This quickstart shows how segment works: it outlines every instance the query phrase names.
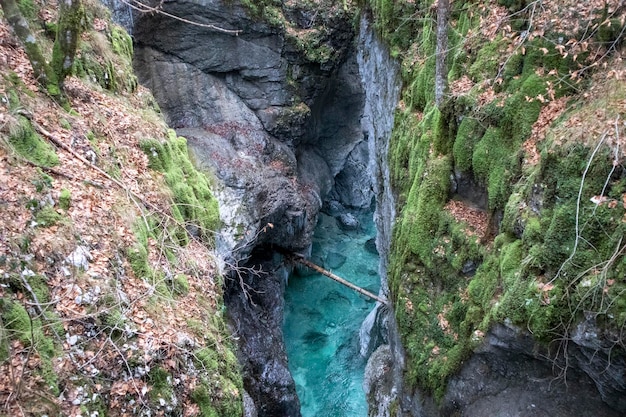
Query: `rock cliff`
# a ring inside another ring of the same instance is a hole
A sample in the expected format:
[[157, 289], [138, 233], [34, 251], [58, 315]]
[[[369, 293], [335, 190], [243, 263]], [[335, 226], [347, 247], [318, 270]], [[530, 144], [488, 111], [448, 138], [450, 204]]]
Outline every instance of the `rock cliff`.
[[[554, 415], [580, 406], [581, 413], [611, 416], [624, 412], [622, 362], [623, 338], [614, 325], [623, 321], [623, 243], [620, 236], [624, 188], [620, 86], [592, 77], [596, 62], [606, 64], [618, 83], [624, 73], [619, 67], [623, 30], [623, 5], [608, 1], [605, 11], [588, 7], [576, 16], [550, 6], [537, 11], [537, 2], [495, 1], [471, 11], [456, 5], [449, 16], [448, 93], [442, 105], [434, 106], [435, 9], [430, 2], [368, 1], [374, 23], [394, 54], [384, 53], [363, 20], [358, 46], [354, 46], [353, 10], [331, 3], [204, 1], [164, 2], [165, 12], [201, 25], [176, 24], [161, 14], [139, 15], [132, 21], [136, 45], [135, 65], [140, 81], [152, 89], [168, 122], [187, 138], [197, 164], [214, 175], [224, 229], [218, 236], [219, 250], [228, 269], [227, 298], [244, 368], [245, 385], [259, 415], [298, 415], [298, 405], [284, 355], [280, 328], [284, 272], [281, 251], [307, 252], [319, 209], [342, 215], [344, 227], [352, 227], [346, 208], [364, 208], [377, 198], [378, 247], [382, 260], [383, 292], [393, 301], [392, 316], [377, 310], [363, 329], [365, 355], [382, 342], [367, 370], [371, 415], [434, 416], [464, 414]], [[587, 139], [573, 128], [581, 124], [600, 133]], [[568, 375], [578, 383], [564, 386], [551, 378]], [[387, 56], [398, 56], [402, 64], [397, 71]], [[405, 84], [400, 96], [397, 90], [396, 70]], [[595, 112], [602, 126], [588, 120], [587, 112]], [[584, 405], [573, 400], [578, 396], [594, 397]], [[599, 95], [611, 104], [601, 113]], [[595, 208], [586, 202], [599, 194], [601, 199]], [[555, 372], [551, 365], [566, 366], [567, 373]], [[592, 42], [600, 52], [593, 54], [586, 47]], [[592, 35], [578, 29], [597, 26]], [[538, 21], [549, 29], [534, 31]], [[391, 145], [385, 140], [393, 125]], [[582, 85], [572, 83], [584, 73]], [[574, 40], [566, 44], [561, 33]]]
[[240, 360], [244, 367], [244, 382], [260, 416], [299, 415], [299, 407], [292, 379], [288, 371], [282, 338], [282, 297], [286, 272], [281, 268], [282, 258], [275, 253], [297, 251], [307, 254], [318, 213], [325, 201], [334, 200], [344, 208], [370, 208], [374, 194], [368, 168], [369, 148], [360, 124], [364, 99], [354, 45], [353, 14], [330, 1], [313, 5], [284, 4], [279, 7], [264, 5], [258, 8], [244, 2], [206, 1], [174, 1], [162, 5], [167, 13], [202, 25], [179, 24], [160, 14], [135, 16], [132, 31], [136, 42], [135, 67], [140, 81], [152, 90], [167, 120], [187, 142], [197, 165], [213, 175], [223, 226], [217, 237], [217, 243], [228, 273], [226, 300], [240, 348]]
[[[368, 371], [377, 376], [382, 368], [403, 370], [404, 389], [397, 395], [392, 378], [383, 377], [380, 384], [369, 384], [374, 405], [385, 401], [389, 407], [372, 407], [369, 415], [428, 416], [455, 415], [620, 415], [624, 413], [624, 312], [624, 189], [623, 64], [624, 6], [618, 0], [591, 4], [579, 13], [571, 13], [569, 0], [545, 7], [545, 3], [507, 1], [477, 2], [469, 8], [451, 3], [448, 13], [442, 12], [443, 31], [437, 30], [437, 14], [447, 2], [394, 2], [379, 0], [370, 2], [378, 29], [401, 61], [403, 90], [397, 110], [389, 155], [392, 187], [398, 213], [391, 246], [388, 281], [398, 327], [389, 333], [398, 335], [407, 354], [398, 356], [383, 346], [374, 355]], [[442, 103], [435, 105], [438, 33], [447, 33], [445, 80], [449, 83]], [[593, 44], [599, 53], [590, 53], [587, 48]], [[582, 29], [594, 26], [593, 34]]]

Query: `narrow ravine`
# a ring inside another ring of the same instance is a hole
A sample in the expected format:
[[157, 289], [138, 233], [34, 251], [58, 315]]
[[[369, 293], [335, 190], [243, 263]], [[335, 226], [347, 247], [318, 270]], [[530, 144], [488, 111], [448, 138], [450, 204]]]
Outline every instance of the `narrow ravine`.
[[[285, 296], [285, 315], [284, 334], [290, 369], [295, 380], [303, 417], [328, 416], [363, 417], [367, 415], [367, 406], [362, 385], [366, 359], [359, 354], [359, 329], [364, 319], [375, 305], [373, 301], [319, 274], [302, 271], [291, 275]], [[380, 278], [377, 272], [379, 259], [374, 249], [373, 239], [376, 233], [371, 212], [359, 215], [360, 227], [354, 231], [342, 231], [334, 217], [321, 214], [314, 238], [312, 260], [348, 280], [374, 293], [379, 293]]]

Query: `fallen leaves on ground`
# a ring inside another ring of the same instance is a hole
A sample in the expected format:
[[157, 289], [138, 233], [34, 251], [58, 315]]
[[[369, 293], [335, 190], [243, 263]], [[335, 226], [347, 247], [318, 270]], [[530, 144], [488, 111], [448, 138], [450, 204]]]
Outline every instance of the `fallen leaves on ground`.
[[488, 230], [489, 218], [487, 212], [471, 205], [469, 203], [459, 200], [450, 200], [443, 209], [450, 213], [457, 222], [465, 222], [470, 227], [465, 232], [470, 236], [476, 235], [480, 237], [485, 236]]
[[[49, 291], [49, 303], [37, 305], [28, 290], [0, 285], [0, 296], [4, 299], [12, 298], [26, 306], [33, 320], [40, 318], [39, 308], [58, 319], [62, 329], [47, 324], [43, 331], [61, 349], [52, 361], [56, 378], [63, 383], [63, 393], [54, 395], [41, 377], [42, 361], [37, 349], [15, 340], [11, 342], [8, 360], [0, 364], [0, 401], [8, 415], [61, 413], [70, 416], [79, 416], [83, 407], [95, 398], [105, 398], [110, 412], [122, 416], [136, 415], [149, 400], [148, 370], [158, 366], [190, 384], [178, 384], [175, 389], [188, 394], [200, 370], [188, 370], [195, 350], [205, 346], [207, 339], [189, 326], [194, 322], [211, 330], [218, 303], [219, 285], [216, 280], [213, 252], [195, 239], [185, 247], [168, 246], [178, 259], [173, 263], [163, 249], [172, 242], [150, 240], [148, 261], [156, 276], [135, 276], [125, 254], [136, 243], [133, 225], [155, 215], [130, 195], [138, 195], [162, 213], [168, 213], [170, 196], [161, 176], [148, 169], [148, 159], [138, 146], [141, 139], [166, 138], [167, 128], [159, 115], [139, 111], [151, 100], [151, 94], [140, 86], [135, 92], [115, 96], [81, 79], [69, 78], [65, 84], [73, 112], [67, 112], [39, 92], [28, 59], [4, 21], [0, 20], [0, 71], [13, 74], [20, 83], [8, 84], [6, 78], [0, 81], [0, 207], [3, 217], [0, 229], [0, 277], [25, 276], [27, 270], [44, 277]], [[13, 151], [8, 138], [18, 113], [8, 107], [10, 90], [19, 96], [21, 113], [26, 114], [57, 140], [123, 184], [121, 188], [65, 150], [55, 149], [60, 163], [51, 170], [37, 168]], [[156, 287], [175, 276], [184, 278], [189, 286], [187, 293], [167, 298], [159, 294]], [[55, 224], [43, 226], [36, 223], [36, 213], [42, 207], [49, 207], [60, 216]], [[86, 248], [87, 268], [74, 267], [67, 259], [78, 246]], [[62, 191], [71, 195], [69, 208], [60, 208], [59, 202]], [[106, 23], [96, 19], [96, 30], [106, 31]], [[191, 405], [185, 415], [198, 415], [199, 409]], [[153, 407], [156, 415], [165, 415], [166, 407]], [[205, 335], [215, 337], [209, 343], [222, 343], [218, 335]], [[43, 397], [47, 406], [39, 409]], [[27, 91], [19, 89], [22, 82]], [[166, 217], [160, 221], [174, 221]]]

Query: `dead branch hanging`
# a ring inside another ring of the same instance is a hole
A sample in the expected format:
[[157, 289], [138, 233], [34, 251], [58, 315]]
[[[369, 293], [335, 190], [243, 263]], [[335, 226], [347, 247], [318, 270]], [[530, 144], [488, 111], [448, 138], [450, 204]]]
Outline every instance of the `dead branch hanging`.
[[212, 24], [208, 24], [189, 20], [175, 15], [162, 10], [162, 3], [161, 1], [157, 7], [150, 6], [138, 0], [119, 0], [123, 3], [135, 10], [141, 13], [153, 13], [162, 15], [184, 23], [213, 30], [219, 32], [237, 36], [243, 31], [239, 30], [226, 29]]

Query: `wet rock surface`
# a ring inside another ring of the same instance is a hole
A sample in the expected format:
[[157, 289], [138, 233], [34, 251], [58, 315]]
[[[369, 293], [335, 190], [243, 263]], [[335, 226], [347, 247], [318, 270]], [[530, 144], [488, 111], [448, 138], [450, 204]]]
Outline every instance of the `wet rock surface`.
[[287, 271], [281, 267], [282, 259], [276, 256], [272, 261], [263, 260], [267, 257], [261, 252], [255, 252], [250, 260], [251, 267], [242, 265], [240, 269], [231, 271], [226, 282], [225, 302], [229, 307], [229, 317], [232, 324], [234, 336], [238, 338], [239, 360], [243, 368], [244, 385], [249, 396], [246, 411], [249, 415], [268, 416], [300, 416], [300, 405], [293, 380], [288, 368], [283, 339], [282, 327], [284, 304], [284, 294]]

